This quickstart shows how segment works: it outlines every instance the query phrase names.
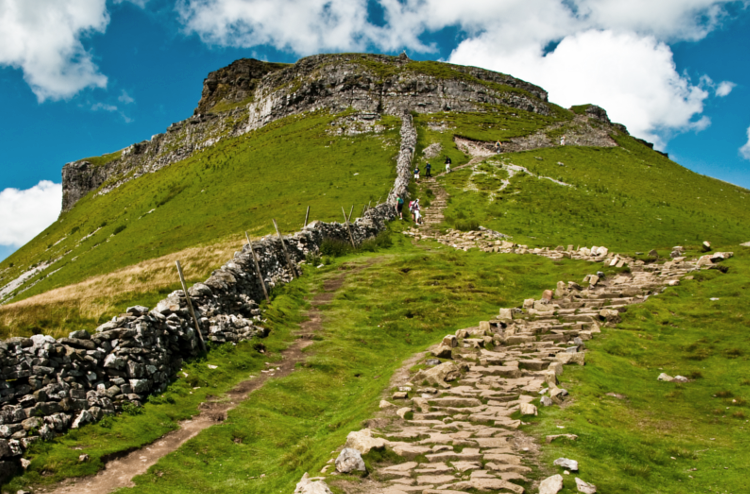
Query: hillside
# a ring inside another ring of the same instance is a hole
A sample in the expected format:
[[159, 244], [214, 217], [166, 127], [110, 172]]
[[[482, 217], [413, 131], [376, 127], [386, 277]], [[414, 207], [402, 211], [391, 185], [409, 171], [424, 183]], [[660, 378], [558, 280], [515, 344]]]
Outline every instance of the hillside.
[[[302, 475], [318, 476], [337, 493], [539, 492], [541, 482], [565, 471], [552, 463], [558, 457], [579, 459], [581, 470], [561, 477], [562, 493], [577, 492], [574, 475], [597, 484], [602, 492], [742, 492], [745, 488], [748, 343], [743, 338], [748, 248], [736, 245], [750, 239], [747, 190], [690, 172], [610, 120], [605, 110], [589, 103], [564, 110], [548, 100], [545, 90], [507, 75], [480, 69], [376, 55], [313, 55], [290, 66], [243, 59], [208, 75], [195, 114], [148, 141], [103, 156], [80, 160], [63, 167], [64, 211], [57, 222], [0, 265], [0, 333], [16, 337], [0, 345], [3, 378], [0, 477], [6, 490], [32, 489], [61, 494], [79, 492], [83, 484], [97, 493], [293, 492], [309, 493]], [[393, 220], [397, 197], [420, 199], [427, 224]], [[358, 454], [367, 476], [340, 466], [340, 453], [371, 441], [381, 445]], [[191, 287], [185, 298], [173, 266], [180, 259]], [[245, 230], [255, 239], [260, 268], [244, 239]], [[271, 219], [292, 236], [277, 240]], [[315, 224], [301, 231], [308, 205]], [[409, 180], [415, 165], [423, 171], [419, 182]], [[267, 303], [259, 289], [267, 283], [272, 292]], [[545, 443], [545, 435], [576, 434]], [[208, 342], [207, 352], [200, 351], [197, 333]], [[706, 239], [714, 245], [707, 257], [701, 250]], [[343, 207], [354, 224], [341, 225]], [[452, 160], [452, 173], [443, 173], [446, 157]], [[685, 378], [656, 380], [661, 372]], [[350, 432], [369, 437], [358, 444]], [[423, 176], [429, 161], [434, 177]]]

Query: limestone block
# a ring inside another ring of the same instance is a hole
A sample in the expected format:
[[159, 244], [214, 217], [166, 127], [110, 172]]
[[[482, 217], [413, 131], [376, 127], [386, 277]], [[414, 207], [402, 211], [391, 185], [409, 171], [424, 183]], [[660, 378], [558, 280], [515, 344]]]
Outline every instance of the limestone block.
[[558, 474], [547, 478], [540, 483], [539, 490], [539, 494], [556, 494], [563, 489], [563, 477]]
[[578, 492], [585, 494], [597, 494], [597, 489], [595, 485], [588, 483], [584, 481], [579, 478], [575, 478]]
[[323, 480], [319, 480], [313, 481], [309, 478], [308, 473], [305, 473], [300, 481], [296, 486], [294, 494], [332, 494], [331, 490]]
[[335, 461], [336, 470], [341, 473], [362, 472], [366, 472], [366, 467], [359, 451], [351, 448], [344, 448]]
[[[349, 433], [344, 447], [354, 449], [358, 451], [363, 455], [367, 454], [372, 449], [383, 449], [388, 443], [388, 441], [382, 438], [376, 438], [372, 437], [372, 431], [368, 428], [357, 431], [353, 431]], [[411, 410], [409, 407], [407, 410]]]

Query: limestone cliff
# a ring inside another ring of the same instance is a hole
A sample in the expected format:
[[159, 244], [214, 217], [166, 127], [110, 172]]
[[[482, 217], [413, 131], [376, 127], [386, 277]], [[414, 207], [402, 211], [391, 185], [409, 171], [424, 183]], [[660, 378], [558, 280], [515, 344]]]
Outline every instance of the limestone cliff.
[[458, 66], [435, 62], [414, 62], [405, 56], [395, 57], [380, 55], [343, 54], [339, 55], [318, 55], [304, 58], [292, 65], [269, 63], [251, 59], [242, 59], [209, 74], [205, 80], [201, 99], [192, 117], [169, 126], [166, 132], [106, 157], [82, 160], [66, 164], [63, 169], [63, 211], [68, 211], [82, 198], [91, 192], [105, 194], [128, 181], [186, 158], [199, 150], [213, 145], [223, 138], [241, 135], [288, 115], [323, 109], [339, 112], [351, 108], [364, 113], [401, 115], [405, 112], [478, 111], [489, 105], [504, 105], [546, 115], [553, 111], [547, 101], [547, 94], [543, 89], [507, 75], [472, 67]]

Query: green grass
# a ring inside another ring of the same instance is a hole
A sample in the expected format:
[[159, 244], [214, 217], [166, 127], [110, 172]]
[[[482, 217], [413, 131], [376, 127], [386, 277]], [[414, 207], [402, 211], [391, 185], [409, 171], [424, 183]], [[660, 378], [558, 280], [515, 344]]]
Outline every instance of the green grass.
[[[584, 262], [554, 262], [537, 256], [493, 256], [475, 251], [459, 252], [435, 243], [413, 246], [409, 238], [394, 234], [392, 248], [337, 258], [326, 268], [309, 270], [285, 290], [285, 305], [273, 315], [275, 332], [264, 342], [276, 351], [288, 338], [288, 329], [308, 307], [299, 295], [315, 293], [326, 279], [349, 271], [345, 285], [324, 310], [324, 331], [317, 336], [306, 363], [286, 378], [271, 380], [230, 414], [226, 422], [206, 430], [152, 467], [147, 474], [136, 479], [137, 487], [121, 492], [158, 493], [225, 492], [230, 489], [242, 492], [291, 492], [304, 471], [317, 472], [330, 457], [330, 452], [341, 445], [349, 431], [361, 428], [361, 421], [372, 416], [394, 369], [406, 358], [439, 340], [442, 336], [497, 314], [497, 306], [519, 304], [525, 297], [536, 296], [559, 279], [578, 279], [591, 270]], [[11, 485], [20, 489], [27, 481], [50, 482], [68, 475], [88, 474], [100, 464], [81, 466], [74, 463], [81, 451], [71, 448], [86, 444], [85, 453], [97, 458], [122, 448], [143, 443], [174, 426], [175, 421], [194, 411], [197, 398], [176, 395], [186, 386], [181, 378], [164, 393], [175, 398], [175, 404], [148, 405], [142, 415], [119, 417], [112, 426], [116, 440], [105, 444], [101, 425], [92, 426], [36, 449], [31, 471]], [[234, 373], [227, 361], [250, 362], [238, 372], [243, 376], [257, 369], [257, 356], [245, 356], [248, 346], [240, 346], [225, 356], [213, 351], [210, 358], [220, 354], [219, 368]], [[139, 426], [150, 418], [152, 426], [141, 432]], [[222, 380], [210, 394], [217, 394], [225, 384]], [[49, 477], [39, 477], [43, 468], [52, 473]]]
[[120, 158], [122, 154], [122, 150], [120, 150], [115, 152], [96, 157], [85, 158], [79, 161], [86, 161], [90, 162], [93, 166], [97, 167], [102, 166], [108, 163]]
[[[351, 138], [334, 137], [326, 133], [336, 116], [322, 113], [286, 118], [241, 137], [228, 139], [183, 161], [125, 184], [112, 193], [97, 198], [91, 193], [37, 237], [0, 264], [0, 270], [14, 266], [3, 273], [0, 283], [7, 283], [30, 266], [45, 260], [63, 258], [28, 283], [42, 280], [16, 300], [139, 262], [198, 245], [215, 243], [219, 239], [248, 230], [256, 236], [273, 232], [271, 218], [276, 218], [283, 232], [295, 231], [302, 226], [306, 207], [311, 206], [311, 220], [340, 220], [341, 206], [361, 211], [362, 205], [386, 195], [394, 179], [400, 121], [392, 118], [383, 120], [388, 130], [382, 134], [364, 134]], [[122, 226], [127, 228], [113, 236]]]
[[[725, 262], [730, 269], [726, 275], [714, 270], [705, 271], [641, 305], [629, 308], [617, 329], [604, 329], [602, 335], [587, 343], [589, 351], [586, 367], [567, 366], [560, 385], [571, 392], [572, 404], [564, 408], [544, 408], [528, 429], [541, 437], [547, 434], [572, 433], [580, 436], [577, 442], [555, 442], [543, 448], [545, 466], [560, 456], [579, 460], [582, 478], [597, 485], [600, 492], [658, 493], [749, 492], [750, 484], [746, 473], [750, 465], [749, 443], [750, 437], [750, 382], [748, 378], [750, 351], [747, 335], [748, 280], [750, 276], [750, 249], [741, 247], [735, 258]], [[681, 384], [659, 382], [655, 379], [661, 372], [695, 378], [692, 382]], [[577, 492], [569, 476], [565, 493]], [[607, 392], [625, 395], [624, 399], [607, 396]]]
[[652, 248], [667, 249], [675, 245], [698, 245], [705, 239], [717, 244], [736, 244], [750, 239], [750, 191], [724, 182], [699, 175], [684, 168], [628, 137], [615, 137], [622, 147], [606, 148], [568, 146], [505, 154], [488, 160], [523, 166], [536, 175], [550, 177], [574, 186], [567, 187], [521, 173], [511, 179], [511, 185], [491, 199], [486, 185], [478, 184], [480, 192], [466, 191], [471, 171], [463, 170], [444, 177], [442, 182], [451, 196], [445, 215], [448, 226], [467, 219], [475, 220], [484, 226], [513, 236], [515, 241], [535, 245], [587, 245], [600, 242], [619, 252], [647, 251]]
[[[301, 319], [299, 310], [303, 305], [305, 292], [294, 286], [286, 286], [278, 294], [265, 314], [269, 321], [266, 325], [272, 332], [267, 339], [217, 346], [209, 345], [210, 351], [206, 356], [184, 364], [182, 369], [189, 377], [180, 375], [160, 396], [153, 396], [147, 404], [133, 412], [103, 418], [99, 423], [72, 430], [51, 442], [37, 443], [27, 453], [26, 458], [31, 460], [31, 465], [25, 473], [2, 486], [2, 491], [15, 491], [31, 484], [51, 484], [66, 478], [91, 475], [103, 468], [107, 457], [139, 448], [178, 428], [178, 423], [198, 413], [198, 405], [212, 396], [220, 395], [251, 375], [259, 375], [259, 370], [267, 368], [265, 362], [278, 362], [278, 352], [287, 347], [292, 340], [291, 331]], [[90, 455], [90, 461], [79, 463], [78, 456], [84, 453]], [[259, 353], [255, 347], [260, 342], [266, 347], [266, 354]], [[216, 365], [218, 369], [208, 369], [209, 365]]]

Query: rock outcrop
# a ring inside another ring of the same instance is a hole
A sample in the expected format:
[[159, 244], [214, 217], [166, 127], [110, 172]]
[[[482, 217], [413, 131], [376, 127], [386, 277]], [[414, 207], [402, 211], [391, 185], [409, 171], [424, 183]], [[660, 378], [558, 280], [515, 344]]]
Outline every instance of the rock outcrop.
[[124, 183], [187, 158], [197, 151], [209, 147], [226, 138], [239, 136], [286, 116], [323, 109], [338, 113], [349, 109], [375, 116], [384, 114], [401, 116], [406, 112], [476, 111], [488, 105], [504, 105], [545, 115], [553, 113], [543, 89], [510, 76], [482, 69], [429, 62], [414, 62], [405, 57], [353, 54], [307, 56], [292, 65], [277, 64], [248, 59], [242, 59], [210, 74], [205, 80], [201, 99], [192, 117], [169, 126], [166, 132], [105, 157], [85, 159], [66, 164], [63, 170], [63, 211], [69, 211], [81, 198], [98, 189], [97, 194], [106, 194]]

